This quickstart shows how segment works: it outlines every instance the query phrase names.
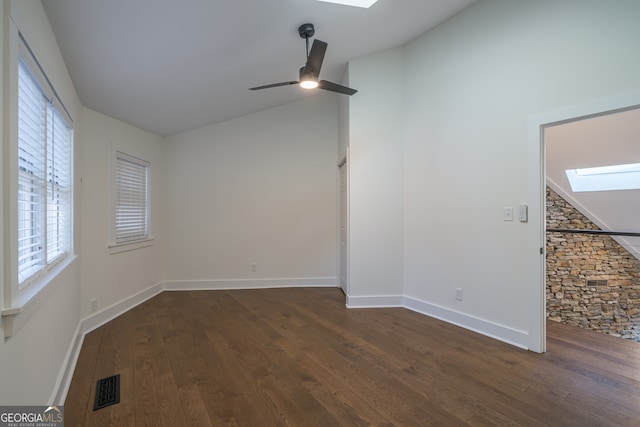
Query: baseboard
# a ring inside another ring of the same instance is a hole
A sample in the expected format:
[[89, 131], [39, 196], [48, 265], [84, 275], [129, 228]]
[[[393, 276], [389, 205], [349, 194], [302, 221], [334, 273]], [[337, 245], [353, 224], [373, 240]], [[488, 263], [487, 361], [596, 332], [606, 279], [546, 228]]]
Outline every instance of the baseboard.
[[164, 290], [164, 282], [160, 282], [154, 285], [120, 301], [100, 311], [90, 315], [81, 320], [82, 328], [82, 333], [86, 334], [94, 330], [140, 304], [157, 295]]
[[53, 393], [49, 401], [54, 405], [63, 406], [70, 386], [84, 338], [84, 334], [82, 331], [82, 323], [80, 322], [77, 327], [70, 346], [64, 360], [63, 368], [58, 377], [55, 385]]
[[284, 278], [262, 279], [232, 279], [210, 280], [184, 280], [168, 281], [164, 282], [164, 289], [169, 291], [184, 290], [224, 290], [247, 289], [289, 288], [300, 287], [338, 287], [337, 277], [313, 277], [311, 278]]
[[346, 303], [347, 308], [379, 308], [400, 307], [404, 307], [404, 297], [400, 295], [375, 295], [373, 296], [347, 296]]
[[528, 349], [528, 343], [529, 337], [527, 332], [518, 330], [449, 309], [410, 297], [405, 296], [403, 306], [408, 309], [458, 326], [512, 345], [524, 349]]

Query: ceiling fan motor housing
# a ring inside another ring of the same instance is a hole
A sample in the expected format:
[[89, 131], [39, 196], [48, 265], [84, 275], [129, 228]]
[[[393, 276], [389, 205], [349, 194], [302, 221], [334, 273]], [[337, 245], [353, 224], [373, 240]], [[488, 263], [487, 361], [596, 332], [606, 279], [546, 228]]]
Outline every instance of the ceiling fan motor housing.
[[299, 72], [299, 76], [300, 80], [304, 80], [313, 79], [317, 80], [316, 76], [315, 75], [314, 70], [310, 69], [305, 74], [305, 67], [304, 66], [300, 68]]
[[307, 24], [303, 24], [298, 28], [298, 32], [301, 38], [306, 39], [310, 38], [311, 37], [315, 34], [315, 30], [314, 25], [310, 23], [305, 23]]

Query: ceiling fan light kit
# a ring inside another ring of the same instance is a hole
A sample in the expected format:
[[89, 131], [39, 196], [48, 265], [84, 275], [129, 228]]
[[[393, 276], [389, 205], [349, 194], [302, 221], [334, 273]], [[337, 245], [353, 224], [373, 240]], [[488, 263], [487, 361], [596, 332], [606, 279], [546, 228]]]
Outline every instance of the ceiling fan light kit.
[[318, 87], [319, 85], [317, 81], [312, 79], [307, 79], [309, 80], [301, 80], [300, 82], [300, 86], [305, 89], [313, 89]]
[[309, 38], [315, 34], [314, 24], [308, 23], [302, 25], [297, 29], [300, 37], [305, 39], [307, 60], [305, 66], [300, 69], [300, 81], [290, 81], [266, 85], [250, 88], [250, 90], [259, 90], [282, 86], [295, 85], [299, 85], [303, 88], [308, 89], [318, 88], [342, 94], [349, 95], [355, 94], [357, 90], [324, 80], [318, 80], [327, 47], [327, 43], [317, 39], [314, 40], [310, 52], [309, 49]]
[[302, 67], [301, 69], [300, 67], [300, 86], [305, 89], [313, 89], [318, 87], [318, 82], [317, 78], [314, 77], [313, 73], [305, 72], [306, 67]]

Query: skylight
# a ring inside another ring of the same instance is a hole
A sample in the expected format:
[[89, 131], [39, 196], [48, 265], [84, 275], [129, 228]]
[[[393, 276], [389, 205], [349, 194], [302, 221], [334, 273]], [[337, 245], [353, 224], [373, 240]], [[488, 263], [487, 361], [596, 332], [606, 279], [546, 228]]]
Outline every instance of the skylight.
[[364, 8], [368, 8], [378, 1], [379, 0], [317, 0], [320, 1], [332, 3], [344, 5], [348, 6], [352, 6]]
[[624, 190], [633, 190], [640, 189], [640, 162], [633, 164], [628, 164], [566, 170], [566, 174], [573, 192], [607, 191]]

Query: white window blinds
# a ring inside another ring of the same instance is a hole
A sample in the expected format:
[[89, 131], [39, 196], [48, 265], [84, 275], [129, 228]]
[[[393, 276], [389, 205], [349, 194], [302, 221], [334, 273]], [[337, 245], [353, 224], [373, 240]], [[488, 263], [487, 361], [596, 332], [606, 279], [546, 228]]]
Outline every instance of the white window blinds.
[[61, 259], [70, 252], [71, 240], [70, 207], [71, 201], [71, 148], [72, 130], [54, 106], [47, 98], [39, 83], [23, 60], [19, 57], [18, 78], [18, 274], [19, 288], [23, 287], [54, 263]]
[[71, 179], [70, 161], [71, 157], [70, 130], [58, 112], [53, 108], [49, 108], [50, 114], [48, 122], [51, 126], [47, 139], [47, 252], [47, 263], [51, 263], [65, 254], [70, 245], [69, 239], [71, 235], [70, 225]]
[[150, 163], [121, 152], [117, 152], [115, 170], [116, 185], [115, 218], [115, 234], [116, 244], [132, 242], [149, 238], [149, 194], [148, 187]]

